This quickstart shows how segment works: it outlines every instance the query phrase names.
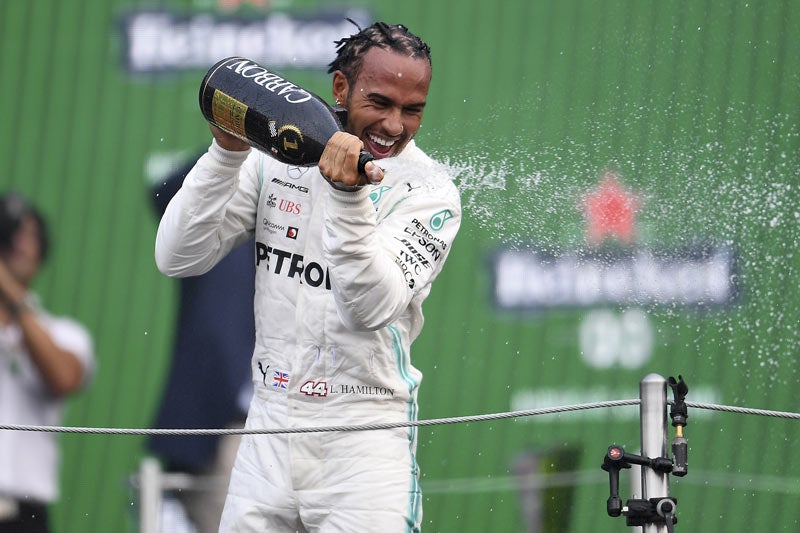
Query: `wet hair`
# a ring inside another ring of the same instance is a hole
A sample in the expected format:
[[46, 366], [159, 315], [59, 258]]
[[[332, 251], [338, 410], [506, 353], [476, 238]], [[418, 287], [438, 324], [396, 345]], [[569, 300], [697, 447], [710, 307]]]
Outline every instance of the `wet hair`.
[[47, 257], [49, 249], [49, 239], [47, 223], [40, 211], [33, 206], [19, 193], [12, 191], [0, 195], [0, 252], [5, 252], [11, 249], [14, 237], [21, 225], [23, 218], [30, 215], [35, 221], [38, 228], [38, 236], [41, 262], [44, 262]]
[[352, 19], [347, 19], [359, 29], [358, 33], [336, 41], [337, 49], [337, 56], [329, 65], [328, 73], [333, 73], [338, 70], [344, 74], [349, 83], [354, 83], [360, 72], [365, 54], [370, 49], [374, 47], [406, 54], [410, 57], [424, 59], [431, 65], [431, 53], [429, 45], [401, 24], [387, 24], [383, 22], [377, 22], [366, 28], [360, 28]]

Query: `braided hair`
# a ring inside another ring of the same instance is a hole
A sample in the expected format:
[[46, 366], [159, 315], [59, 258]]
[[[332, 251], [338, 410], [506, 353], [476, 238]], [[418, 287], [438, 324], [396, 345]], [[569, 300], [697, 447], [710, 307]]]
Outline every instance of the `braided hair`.
[[348, 37], [335, 41], [337, 48], [337, 56], [329, 65], [328, 73], [332, 73], [338, 70], [344, 74], [349, 83], [354, 83], [360, 72], [364, 56], [369, 49], [375, 47], [407, 54], [412, 58], [426, 59], [431, 64], [431, 56], [430, 47], [420, 38], [411, 32], [403, 24], [387, 24], [383, 22], [377, 22], [366, 28], [362, 29], [352, 19], [347, 19], [359, 28], [359, 32]]

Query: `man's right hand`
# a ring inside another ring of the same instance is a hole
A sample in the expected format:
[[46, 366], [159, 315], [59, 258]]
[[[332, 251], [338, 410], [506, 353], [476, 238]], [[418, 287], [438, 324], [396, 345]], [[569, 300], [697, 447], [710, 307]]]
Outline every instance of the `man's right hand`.
[[221, 148], [232, 151], [245, 151], [250, 149], [250, 145], [236, 136], [228, 133], [216, 126], [209, 123], [211, 131], [217, 143]]
[[358, 171], [358, 162], [361, 151], [364, 147], [363, 143], [357, 136], [341, 131], [333, 134], [325, 146], [318, 165], [321, 174], [337, 188], [344, 187], [357, 187], [372, 183], [380, 183], [384, 176], [383, 171], [374, 161], [367, 162], [364, 168], [366, 175], [360, 175]]

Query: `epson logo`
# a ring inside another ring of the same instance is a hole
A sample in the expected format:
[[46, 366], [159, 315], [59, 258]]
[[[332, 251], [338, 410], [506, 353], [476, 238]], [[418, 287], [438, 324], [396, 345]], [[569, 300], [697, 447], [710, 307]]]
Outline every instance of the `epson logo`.
[[442, 255], [442, 250], [446, 249], [447, 244], [440, 239], [435, 239], [431, 240], [429, 233], [422, 228], [422, 233], [417, 233], [413, 228], [405, 227], [404, 232], [413, 237], [416, 241], [429, 255], [435, 262], [439, 261]]
[[[412, 219], [412, 223], [417, 230], [421, 233], [423, 237], [430, 241], [437, 243], [441, 247], [442, 251], [447, 249], [447, 243], [440, 238], [433, 235], [427, 228], [423, 223], [416, 219]], [[405, 232], [410, 233], [409, 230]]]

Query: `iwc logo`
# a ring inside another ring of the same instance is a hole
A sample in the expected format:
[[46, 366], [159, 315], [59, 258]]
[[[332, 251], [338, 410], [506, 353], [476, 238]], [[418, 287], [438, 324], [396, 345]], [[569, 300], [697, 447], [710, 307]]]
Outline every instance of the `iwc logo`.
[[302, 133], [299, 128], [293, 125], [284, 125], [277, 131], [276, 138], [276, 146], [280, 154], [288, 160], [295, 162], [300, 162], [302, 157], [301, 151], [304, 141]]

